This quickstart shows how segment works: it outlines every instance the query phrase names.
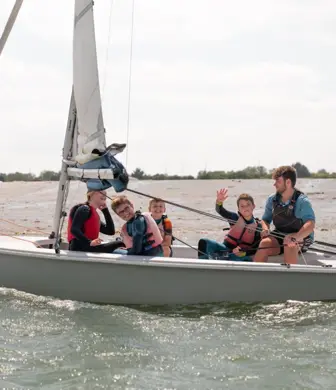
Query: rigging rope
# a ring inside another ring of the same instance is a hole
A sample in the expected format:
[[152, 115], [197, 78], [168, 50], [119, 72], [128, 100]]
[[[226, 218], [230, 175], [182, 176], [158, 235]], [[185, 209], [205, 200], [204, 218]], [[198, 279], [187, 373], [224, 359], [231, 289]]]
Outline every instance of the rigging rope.
[[[235, 224], [237, 221], [219, 216], [206, 212], [186, 206], [170, 201], [141, 192], [133, 189], [127, 188], [126, 190], [135, 194], [150, 198], [159, 199], [168, 204], [190, 211], [215, 219], [228, 222], [230, 224]], [[336, 248], [336, 245], [326, 242], [320, 241], [316, 241], [313, 243], [323, 246], [327, 247]], [[285, 238], [286, 234], [274, 232], [270, 232], [270, 236], [277, 238]], [[317, 247], [310, 247], [310, 249], [328, 254], [335, 254], [335, 252], [328, 251], [316, 248]], [[250, 229], [261, 233], [263, 229], [256, 227], [258, 228], [252, 228]], [[107, 196], [111, 200], [113, 199]]]
[[[159, 197], [155, 197], [145, 193], [135, 190], [127, 188], [126, 190], [133, 193], [150, 198], [159, 199], [166, 203], [186, 210], [190, 211], [215, 219], [228, 222], [230, 224], [234, 224], [238, 221], [232, 219], [219, 216], [206, 212], [176, 203]], [[271, 235], [278, 238], [283, 238], [287, 235], [280, 233], [274, 233], [274, 231]], [[251, 228], [253, 227], [249, 228], [254, 231], [261, 232], [262, 232], [262, 229], [257, 227], [258, 228]]]

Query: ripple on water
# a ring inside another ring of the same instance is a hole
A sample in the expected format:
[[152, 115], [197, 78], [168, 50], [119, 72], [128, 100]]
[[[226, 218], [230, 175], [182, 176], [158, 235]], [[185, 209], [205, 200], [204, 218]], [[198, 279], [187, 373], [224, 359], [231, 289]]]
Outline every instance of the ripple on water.
[[[0, 289], [0, 388], [75, 389], [219, 389], [334, 389], [336, 373], [336, 303], [312, 303], [291, 301], [273, 304], [221, 304], [165, 307], [139, 306], [134, 307], [102, 306], [30, 295], [7, 289]], [[137, 182], [132, 184], [145, 192], [212, 213], [215, 191], [222, 186], [230, 187], [230, 197], [227, 201], [228, 208], [235, 208], [237, 194], [248, 191], [255, 195], [257, 217], [261, 216], [264, 202], [272, 187], [270, 181], [249, 180], [240, 182], [224, 181], [190, 182]], [[56, 192], [56, 183], [28, 183], [22, 196], [21, 184], [3, 183], [0, 195], [0, 203], [7, 206], [2, 209], [2, 217], [30, 227], [35, 226], [36, 214], [30, 205], [38, 203], [43, 212], [39, 217], [39, 227], [49, 232]], [[336, 237], [335, 210], [332, 206], [336, 188], [335, 181], [299, 180], [298, 186], [306, 192], [310, 192], [318, 220], [317, 239], [331, 241]], [[176, 236], [190, 243], [195, 243], [204, 234], [210, 237], [222, 239], [222, 222], [205, 218], [168, 205], [167, 210], [173, 221]], [[78, 182], [71, 185], [68, 206], [84, 199], [85, 186]], [[148, 199], [132, 195], [131, 199], [140, 207], [147, 209]], [[120, 220], [115, 223], [120, 228]]]
[[243, 388], [250, 389], [273, 388], [296, 388], [303, 389], [332, 388], [336, 366], [334, 362], [336, 307], [334, 303], [313, 303], [289, 301], [281, 304], [254, 304], [242, 305], [234, 304], [157, 307], [144, 306], [138, 307], [103, 306], [36, 296], [1, 288], [0, 376], [2, 384], [40, 388], [110, 388], [112, 383], [114, 388], [166, 388], [189, 389], [191, 382], [195, 388]]

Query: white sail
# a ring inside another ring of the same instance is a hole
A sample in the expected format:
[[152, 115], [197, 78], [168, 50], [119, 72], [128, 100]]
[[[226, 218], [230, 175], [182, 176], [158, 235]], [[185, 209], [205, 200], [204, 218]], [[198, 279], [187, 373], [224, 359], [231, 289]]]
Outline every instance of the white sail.
[[74, 135], [78, 137], [74, 141], [74, 148], [77, 152], [74, 158], [78, 163], [83, 164], [97, 157], [97, 154], [91, 154], [93, 149], [97, 149], [101, 151], [105, 150], [106, 146], [105, 132], [103, 120], [98, 70], [95, 37], [93, 9], [93, 1], [89, 0], [75, 0], [75, 10], [73, 52], [73, 81], [74, 95], [77, 112], [77, 124], [78, 128]]

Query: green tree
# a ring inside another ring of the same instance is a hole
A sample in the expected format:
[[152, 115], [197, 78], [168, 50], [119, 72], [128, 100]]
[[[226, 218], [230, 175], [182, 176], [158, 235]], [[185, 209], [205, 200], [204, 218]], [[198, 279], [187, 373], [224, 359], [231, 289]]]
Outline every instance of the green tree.
[[143, 180], [145, 176], [145, 172], [141, 169], [140, 168], [136, 168], [132, 174], [131, 175], [131, 176], [140, 180]]
[[299, 162], [296, 162], [296, 163], [292, 165], [296, 170], [297, 173], [297, 177], [302, 178], [306, 178], [311, 177], [311, 174], [307, 167]]
[[38, 178], [38, 180], [43, 181], [58, 181], [60, 177], [60, 172], [56, 172], [48, 170], [45, 170], [41, 172]]

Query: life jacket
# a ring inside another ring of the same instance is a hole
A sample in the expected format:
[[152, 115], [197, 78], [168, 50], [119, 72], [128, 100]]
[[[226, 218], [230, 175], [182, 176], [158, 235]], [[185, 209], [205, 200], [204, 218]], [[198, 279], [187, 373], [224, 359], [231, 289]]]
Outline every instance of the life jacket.
[[[161, 245], [163, 239], [160, 231], [154, 219], [152, 218], [150, 213], [148, 212], [141, 213], [140, 211], [136, 211], [134, 220], [142, 216], [145, 220], [146, 230], [143, 240], [143, 252]], [[125, 223], [121, 229], [121, 234], [124, 244], [127, 249], [132, 248], [133, 244], [132, 231], [132, 223]]]
[[[165, 214], [163, 214], [160, 221], [158, 223], [157, 221], [157, 226], [158, 226], [161, 233], [163, 239], [164, 239], [166, 231], [169, 230], [166, 226], [166, 219], [169, 217]], [[175, 239], [172, 235], [172, 244]]]
[[[99, 237], [101, 222], [99, 215], [94, 207], [86, 203], [84, 203], [90, 207], [89, 218], [83, 223], [82, 231], [86, 238], [93, 240]], [[70, 210], [68, 222], [67, 233], [69, 243], [76, 238], [71, 232], [72, 223], [74, 215], [78, 208], [85, 204], [77, 204]]]
[[248, 250], [252, 248], [256, 242], [256, 232], [259, 225], [258, 223], [258, 219], [251, 223], [247, 224], [245, 219], [241, 216], [239, 216], [238, 220], [231, 226], [229, 231], [227, 235], [225, 236], [224, 241], [225, 244], [229, 244], [230, 247], [235, 247], [239, 246], [242, 249]]
[[286, 205], [281, 205], [281, 198], [280, 194], [276, 194], [273, 200], [272, 209], [272, 217], [273, 223], [277, 231], [288, 234], [297, 232], [301, 229], [304, 224], [303, 221], [295, 216], [295, 207], [297, 200], [302, 193], [301, 191], [295, 189], [295, 191], [290, 202]]

